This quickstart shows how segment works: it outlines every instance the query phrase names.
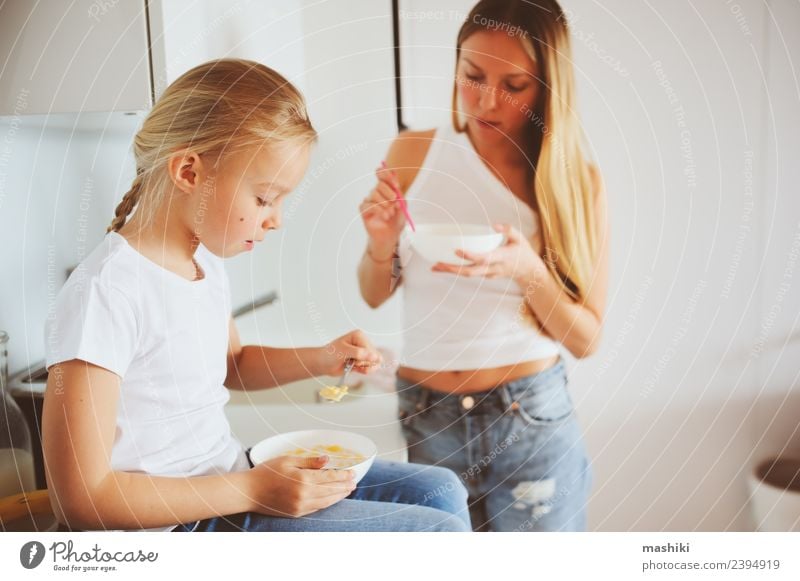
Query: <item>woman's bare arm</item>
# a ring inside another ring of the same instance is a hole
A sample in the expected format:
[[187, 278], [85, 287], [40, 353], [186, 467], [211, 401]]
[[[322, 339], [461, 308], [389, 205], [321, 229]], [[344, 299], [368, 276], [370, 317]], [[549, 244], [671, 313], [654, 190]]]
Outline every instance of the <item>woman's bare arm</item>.
[[386, 157], [387, 170], [379, 173], [379, 182], [361, 206], [361, 213], [368, 235], [367, 247], [358, 266], [358, 277], [361, 294], [369, 306], [377, 308], [390, 298], [402, 281], [402, 277], [395, 267], [395, 253], [400, 234], [405, 224], [405, 220], [395, 201], [395, 195], [390, 185], [392, 181], [404, 195], [416, 176], [423, 162], [435, 130], [414, 132], [404, 132], [396, 138], [390, 147]]
[[578, 303], [569, 296], [546, 269], [528, 276], [518, 283], [523, 287], [527, 304], [544, 327], [547, 335], [562, 343], [575, 357], [582, 358], [593, 354], [599, 346], [602, 333], [608, 284], [609, 254], [609, 234], [606, 193], [599, 172], [593, 169], [595, 193], [595, 213], [597, 221], [600, 248], [598, 259], [590, 285], [584, 300]]

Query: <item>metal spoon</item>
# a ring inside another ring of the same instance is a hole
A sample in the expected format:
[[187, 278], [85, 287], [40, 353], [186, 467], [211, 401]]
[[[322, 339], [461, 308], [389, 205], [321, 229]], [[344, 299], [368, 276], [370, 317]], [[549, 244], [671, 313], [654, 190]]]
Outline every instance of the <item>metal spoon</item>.
[[348, 359], [345, 365], [343, 373], [336, 386], [343, 386], [346, 378], [354, 366], [355, 362], [355, 359]]
[[[355, 359], [348, 359], [345, 365], [343, 374], [340, 378], [335, 387], [340, 388], [344, 387], [344, 382], [349, 373], [352, 369], [355, 363]], [[341, 394], [338, 399], [330, 399], [332, 398], [321, 396], [324, 390], [320, 390], [317, 394], [317, 401], [323, 400], [327, 403], [337, 403], [341, 398], [345, 394]]]

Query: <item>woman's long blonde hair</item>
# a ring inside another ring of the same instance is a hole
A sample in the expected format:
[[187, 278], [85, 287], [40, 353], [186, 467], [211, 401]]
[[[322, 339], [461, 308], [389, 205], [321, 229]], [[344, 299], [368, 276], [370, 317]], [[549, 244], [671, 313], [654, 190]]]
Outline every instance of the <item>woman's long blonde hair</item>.
[[149, 223], [170, 184], [167, 166], [169, 158], [177, 151], [190, 148], [200, 155], [209, 154], [219, 160], [222, 155], [243, 147], [299, 140], [311, 144], [317, 135], [310, 122], [303, 97], [293, 85], [277, 72], [257, 62], [238, 59], [221, 59], [202, 64], [188, 71], [168, 86], [148, 115], [134, 139], [133, 150], [136, 163], [136, 174], [130, 189], [116, 208], [115, 216], [107, 232], [120, 230], [135, 207], [144, 212], [143, 223]]
[[[525, 152], [534, 168], [535, 177], [529, 204], [539, 212], [542, 228], [546, 264], [566, 291], [577, 300], [584, 299], [590, 286], [600, 243], [594, 209], [593, 179], [582, 149], [583, 133], [577, 116], [574, 77], [568, 28], [565, 15], [556, 0], [482, 0], [473, 8], [458, 34], [456, 58], [457, 63], [463, 42], [476, 32], [501, 30], [519, 39], [528, 56], [539, 65], [540, 93], [531, 118], [532, 149]], [[453, 123], [456, 131], [463, 131], [460, 121], [456, 85], [453, 92]]]

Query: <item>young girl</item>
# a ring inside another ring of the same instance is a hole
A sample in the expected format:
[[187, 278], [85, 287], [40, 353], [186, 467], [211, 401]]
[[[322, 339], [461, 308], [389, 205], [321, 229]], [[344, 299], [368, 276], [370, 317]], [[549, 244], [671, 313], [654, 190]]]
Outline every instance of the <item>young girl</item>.
[[134, 141], [137, 174], [101, 244], [81, 263], [59, 294], [47, 331], [48, 384], [43, 415], [43, 446], [53, 510], [62, 524], [73, 529], [236, 530], [259, 531], [410, 530], [447, 531], [470, 530], [465, 491], [454, 474], [446, 470], [377, 460], [357, 488], [350, 470], [321, 470], [328, 459], [280, 457], [252, 467], [242, 446], [232, 435], [223, 410], [230, 389], [263, 389], [314, 375], [339, 375], [347, 359], [356, 360], [356, 370], [366, 374], [381, 358], [360, 331], [351, 332], [321, 348], [285, 349], [241, 345], [231, 317], [230, 292], [221, 259], [252, 249], [271, 230], [280, 227], [281, 202], [297, 186], [308, 164], [310, 146], [316, 139], [300, 93], [281, 76], [259, 63], [221, 59], [192, 69], [172, 84], [151, 111]]
[[[583, 530], [592, 474], [569, 394], [561, 345], [579, 359], [595, 352], [601, 332], [607, 283], [606, 203], [600, 177], [581, 152], [567, 23], [556, 1], [484, 0], [474, 7], [458, 34], [452, 124], [434, 130], [404, 132], [394, 141], [387, 155], [388, 169], [378, 169], [378, 184], [359, 208], [370, 239], [358, 270], [362, 295], [371, 307], [382, 305], [399, 285], [404, 289], [404, 348], [398, 373], [400, 411], [412, 461], [445, 466], [459, 473], [469, 489], [473, 526], [479, 530], [514, 531]], [[490, 224], [505, 235], [501, 248], [485, 254], [456, 252], [468, 265], [426, 263], [408, 244], [404, 218], [394, 199], [397, 190], [404, 192], [411, 217], [419, 223]]]

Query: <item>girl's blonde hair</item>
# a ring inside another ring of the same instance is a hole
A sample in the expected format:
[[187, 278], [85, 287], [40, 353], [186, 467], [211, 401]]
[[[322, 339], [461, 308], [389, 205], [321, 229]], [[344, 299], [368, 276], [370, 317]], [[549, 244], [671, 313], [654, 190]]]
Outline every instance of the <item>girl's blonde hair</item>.
[[[518, 39], [530, 58], [539, 65], [540, 93], [533, 110], [525, 113], [530, 117], [531, 145], [526, 154], [535, 171], [535, 178], [529, 201], [530, 205], [538, 211], [541, 219], [546, 265], [570, 295], [579, 300], [586, 297], [598, 255], [598, 230], [594, 210], [593, 179], [582, 149], [583, 134], [576, 111], [575, 84], [571, 56], [570, 37], [565, 15], [556, 0], [482, 0], [473, 8], [458, 34], [456, 58], [457, 63], [463, 42], [478, 31], [501, 31]], [[463, 131], [458, 108], [457, 86], [453, 86], [453, 123], [456, 131]]]
[[135, 137], [133, 148], [136, 164], [136, 175], [130, 189], [116, 208], [115, 217], [106, 232], [117, 231], [123, 226], [134, 207], [145, 212], [144, 223], [148, 224], [170, 183], [167, 167], [168, 160], [177, 151], [190, 148], [200, 155], [208, 154], [217, 158], [238, 148], [298, 140], [310, 144], [316, 140], [317, 135], [309, 120], [303, 96], [293, 85], [277, 72], [257, 62], [238, 59], [221, 59], [202, 64], [190, 70], [169, 85], [150, 112]]

